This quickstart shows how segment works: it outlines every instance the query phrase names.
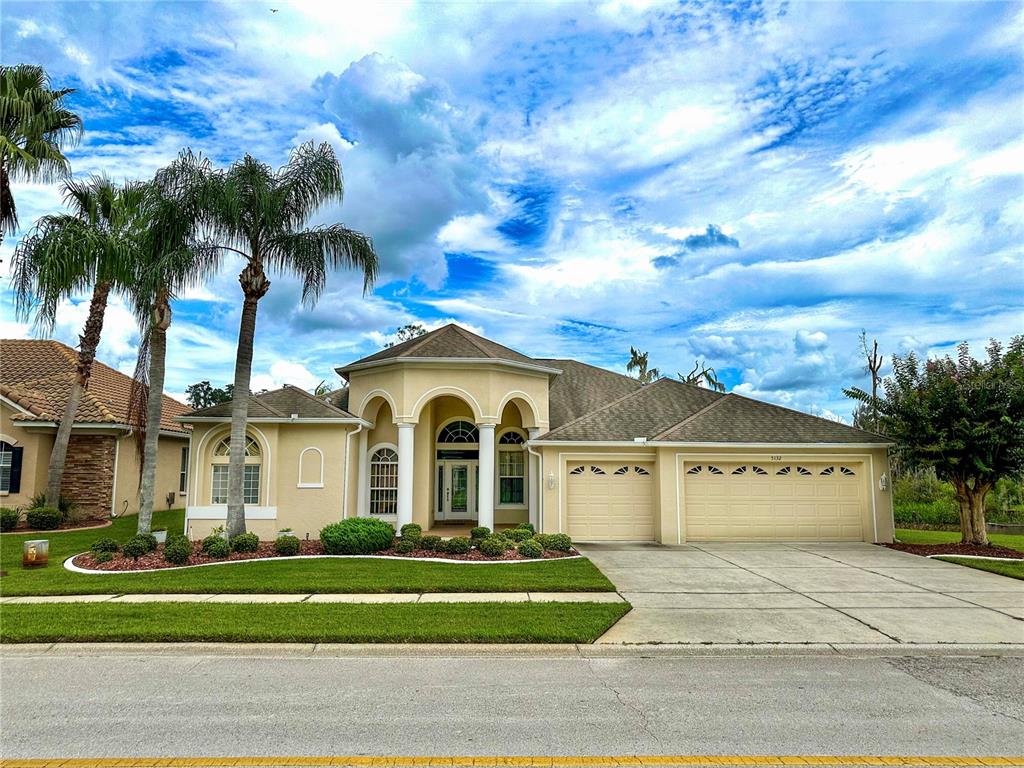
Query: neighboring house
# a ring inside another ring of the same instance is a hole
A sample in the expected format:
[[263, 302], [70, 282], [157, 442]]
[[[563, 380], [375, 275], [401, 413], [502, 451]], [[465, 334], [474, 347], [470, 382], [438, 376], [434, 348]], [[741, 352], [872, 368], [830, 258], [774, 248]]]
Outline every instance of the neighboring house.
[[[446, 523], [493, 525], [530, 520], [542, 532], [564, 532], [581, 541], [793, 540], [892, 540], [891, 498], [887, 491], [888, 441], [883, 437], [792, 410], [667, 379], [643, 386], [634, 379], [572, 360], [533, 359], [452, 324], [336, 369], [349, 386], [320, 399], [292, 386], [258, 395], [250, 400], [245, 486], [247, 527], [266, 539], [283, 527], [314, 538], [323, 525], [349, 516], [372, 516], [400, 525], [410, 521], [444, 533]], [[199, 410], [178, 420], [193, 425], [187, 524], [196, 538], [223, 522], [226, 510], [230, 404]]]
[[[26, 506], [33, 495], [45, 492], [49, 461], [58, 421], [62, 416], [76, 371], [77, 351], [53, 340], [0, 340], [0, 507]], [[138, 512], [139, 454], [127, 420], [132, 378], [97, 361], [77, 412], [65, 464], [62, 493], [75, 502], [81, 512], [94, 516]], [[156, 508], [164, 508], [172, 492], [175, 508], [184, 504], [188, 442], [188, 430], [174, 418], [190, 411], [186, 405], [164, 396], [155, 495]]]

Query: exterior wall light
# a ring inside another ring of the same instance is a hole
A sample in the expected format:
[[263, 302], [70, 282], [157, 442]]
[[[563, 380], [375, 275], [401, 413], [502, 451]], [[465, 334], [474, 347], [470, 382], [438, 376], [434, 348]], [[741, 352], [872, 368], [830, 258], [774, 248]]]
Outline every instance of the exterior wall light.
[[881, 491], [886, 491], [888, 486], [888, 480], [887, 475], [883, 473], [879, 478], [878, 484]]
[[549, 490], [553, 490], [556, 486], [556, 478], [553, 472], [549, 472], [547, 479], [547, 486]]

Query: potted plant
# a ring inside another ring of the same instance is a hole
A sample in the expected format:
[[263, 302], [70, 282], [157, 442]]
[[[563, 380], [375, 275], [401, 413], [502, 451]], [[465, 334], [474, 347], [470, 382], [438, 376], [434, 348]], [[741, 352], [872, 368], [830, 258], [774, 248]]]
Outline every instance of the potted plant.
[[289, 528], [283, 528], [278, 531], [278, 537], [284, 536], [288, 536], [298, 538], [294, 532], [292, 528], [288, 527]]

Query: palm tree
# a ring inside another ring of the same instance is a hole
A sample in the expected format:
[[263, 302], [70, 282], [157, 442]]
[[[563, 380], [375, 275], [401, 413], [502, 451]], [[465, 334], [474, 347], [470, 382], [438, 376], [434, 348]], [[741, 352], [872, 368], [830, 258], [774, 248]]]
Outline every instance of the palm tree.
[[267, 269], [298, 276], [303, 282], [302, 301], [309, 306], [315, 304], [324, 287], [328, 271], [344, 267], [362, 269], [364, 294], [372, 286], [378, 271], [378, 259], [369, 237], [339, 223], [305, 228], [310, 217], [327, 202], [342, 200], [344, 184], [340, 165], [329, 143], [315, 147], [311, 141], [293, 150], [287, 164], [277, 170], [247, 155], [224, 172], [211, 175], [206, 187], [204, 226], [215, 236], [221, 249], [242, 256], [245, 265], [238, 278], [244, 295], [237, 349], [233, 387], [226, 530], [230, 537], [245, 531], [243, 492], [244, 447], [253, 350], [258, 303], [270, 288]]
[[46, 506], [57, 506], [71, 431], [82, 393], [87, 388], [101, 335], [107, 304], [111, 291], [122, 291], [135, 282], [142, 222], [143, 187], [136, 183], [128, 183], [119, 189], [105, 177], [93, 177], [85, 182], [71, 181], [65, 182], [65, 202], [74, 213], [44, 216], [16, 248], [12, 262], [12, 286], [15, 296], [16, 312], [23, 320], [33, 316], [37, 331], [52, 332], [60, 303], [71, 297], [92, 289], [89, 311], [80, 339], [77, 369], [59, 425], [49, 463], [46, 496]]
[[64, 107], [64, 100], [74, 89], [51, 90], [48, 74], [40, 67], [26, 64], [0, 67], [0, 236], [13, 233], [19, 227], [11, 183], [19, 180], [50, 181], [68, 176], [69, 164], [62, 152], [63, 144], [77, 142], [82, 132], [82, 122], [79, 116]]
[[725, 392], [725, 385], [720, 381], [714, 368], [706, 365], [703, 361], [695, 360], [695, 365], [688, 374], [677, 373], [678, 379], [684, 382], [711, 389], [718, 392]]
[[166, 361], [166, 338], [172, 319], [171, 301], [183, 290], [202, 283], [216, 271], [220, 251], [210, 243], [196, 240], [195, 235], [202, 199], [196, 194], [210, 170], [208, 161], [185, 152], [171, 167], [158, 173], [154, 181], [148, 185], [145, 205], [146, 235], [143, 239], [138, 277], [129, 294], [140, 329], [140, 342], [129, 410], [135, 427], [136, 444], [142, 458], [140, 466], [138, 532], [147, 534], [151, 530]]
[[630, 351], [631, 358], [626, 367], [627, 373], [631, 373], [637, 371], [636, 379], [642, 384], [646, 385], [656, 380], [660, 377], [660, 371], [656, 368], [648, 369], [649, 359], [649, 352], [640, 352], [631, 346]]

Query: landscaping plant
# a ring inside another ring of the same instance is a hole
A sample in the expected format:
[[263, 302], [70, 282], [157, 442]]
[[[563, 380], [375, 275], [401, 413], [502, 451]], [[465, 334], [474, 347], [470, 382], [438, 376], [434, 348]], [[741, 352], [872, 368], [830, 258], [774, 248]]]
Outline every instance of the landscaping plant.
[[516, 528], [502, 532], [502, 536], [514, 542], [521, 542], [525, 541], [533, 536], [533, 534], [530, 530], [523, 528]]
[[93, 542], [90, 546], [90, 550], [94, 553], [105, 552], [115, 553], [120, 549], [118, 544], [113, 538], [102, 538]]
[[536, 533], [535, 527], [531, 523], [527, 522], [522, 522], [515, 527], [518, 529], [524, 529], [529, 531], [531, 535]]
[[413, 523], [402, 525], [400, 532], [400, 537], [403, 539], [410, 540], [417, 543], [422, 537], [422, 528], [420, 525]]
[[370, 554], [387, 549], [394, 543], [394, 529], [389, 523], [373, 518], [349, 518], [340, 522], [327, 525], [320, 532], [320, 539], [327, 554]]
[[137, 535], [128, 539], [122, 547], [122, 551], [125, 556], [137, 559], [153, 551], [154, 547], [150, 547], [150, 542], [143, 536]]
[[443, 540], [440, 536], [432, 535], [428, 535], [421, 537], [419, 544], [421, 549], [429, 551], [434, 551], [439, 549]]
[[520, 542], [518, 549], [518, 553], [522, 556], [528, 558], [542, 558], [545, 550], [535, 541], [531, 539]]
[[0, 509], [0, 531], [11, 531], [16, 528], [20, 519], [20, 511], [16, 509], [4, 507]]
[[490, 528], [483, 526], [478, 526], [471, 529], [470, 534], [471, 540], [476, 541], [481, 540], [487, 537], [491, 534]]
[[276, 553], [283, 556], [292, 556], [298, 554], [300, 550], [300, 542], [297, 537], [290, 535], [282, 535], [277, 538], [274, 543], [274, 548]]
[[163, 555], [167, 561], [177, 565], [182, 565], [187, 563], [192, 553], [192, 543], [185, 535], [170, 536], [164, 546]]
[[203, 540], [203, 549], [204, 553], [211, 557], [220, 559], [228, 556], [231, 551], [228, 541], [219, 536], [211, 536]]
[[259, 539], [257, 535], [253, 533], [242, 533], [230, 539], [230, 547], [232, 551], [239, 552], [254, 552], [258, 550], [259, 544]]
[[411, 553], [417, 549], [417, 543], [413, 540], [406, 538], [400, 538], [395, 545], [395, 551], [401, 554], [407, 554]]
[[453, 537], [445, 542], [445, 551], [450, 554], [465, 554], [469, 552], [471, 548], [471, 540], [466, 537]]
[[503, 555], [509, 547], [509, 541], [503, 537], [491, 535], [485, 538], [478, 545], [479, 551], [486, 556], [491, 557], [497, 557]]
[[64, 517], [59, 509], [51, 507], [37, 507], [28, 510], [26, 514], [26, 521], [29, 528], [40, 530], [52, 530], [58, 528], [63, 521]]
[[572, 545], [571, 538], [566, 534], [552, 534], [547, 537], [545, 548], [551, 550], [567, 552], [571, 550]]

